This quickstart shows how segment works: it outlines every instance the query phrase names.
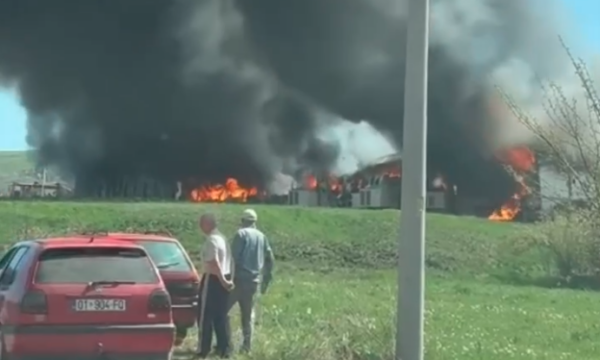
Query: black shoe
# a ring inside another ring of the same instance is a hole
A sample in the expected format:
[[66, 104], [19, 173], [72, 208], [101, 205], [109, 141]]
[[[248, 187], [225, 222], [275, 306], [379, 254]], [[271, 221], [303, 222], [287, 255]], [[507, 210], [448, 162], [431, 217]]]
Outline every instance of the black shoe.
[[218, 348], [214, 348], [214, 353], [217, 357], [225, 359], [231, 358], [232, 350], [233, 349], [229, 348], [226, 350], [219, 350]]

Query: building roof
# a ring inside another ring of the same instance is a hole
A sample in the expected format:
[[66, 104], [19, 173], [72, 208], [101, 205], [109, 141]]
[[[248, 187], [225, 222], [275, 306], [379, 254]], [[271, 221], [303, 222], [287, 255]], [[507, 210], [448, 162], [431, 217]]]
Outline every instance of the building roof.
[[395, 167], [400, 165], [401, 161], [401, 155], [398, 153], [392, 154], [379, 158], [368, 165], [362, 168], [353, 175], [385, 171], [391, 167]]
[[11, 185], [12, 187], [35, 188], [56, 189], [60, 188], [65, 191], [69, 192], [73, 191], [69, 185], [62, 182], [47, 182], [42, 185], [42, 183], [37, 181], [30, 182], [22, 181], [17, 182], [12, 182]]

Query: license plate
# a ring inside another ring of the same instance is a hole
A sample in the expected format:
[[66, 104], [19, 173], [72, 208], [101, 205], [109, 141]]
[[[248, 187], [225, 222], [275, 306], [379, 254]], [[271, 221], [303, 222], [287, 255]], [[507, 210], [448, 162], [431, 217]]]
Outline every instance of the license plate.
[[126, 301], [123, 299], [75, 299], [73, 306], [73, 310], [77, 312], [121, 312], [126, 311]]

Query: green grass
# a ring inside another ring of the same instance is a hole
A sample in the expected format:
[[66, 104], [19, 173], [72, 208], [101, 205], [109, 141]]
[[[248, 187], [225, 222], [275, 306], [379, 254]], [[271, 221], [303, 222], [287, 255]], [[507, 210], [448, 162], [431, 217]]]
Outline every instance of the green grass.
[[[399, 212], [390, 210], [386, 211], [325, 209], [311, 209], [292, 207], [254, 206], [260, 217], [260, 226], [271, 238], [280, 260], [297, 264], [333, 268], [344, 266], [367, 268], [388, 268], [396, 263], [395, 257], [399, 218]], [[34, 235], [62, 234], [69, 231], [127, 229], [135, 231], [168, 229], [193, 251], [200, 240], [197, 225], [197, 217], [204, 211], [211, 210], [219, 217], [221, 230], [227, 234], [232, 234], [239, 224], [239, 218], [243, 207], [232, 205], [210, 205], [163, 203], [106, 203], [102, 204], [86, 203], [22, 202], [0, 202], [0, 215], [3, 224], [0, 228], [0, 237], [14, 237], [25, 236], [24, 231], [29, 230]], [[506, 240], [517, 236], [524, 226], [516, 224], [499, 224], [473, 218], [430, 215], [427, 234], [428, 248], [427, 260], [429, 267], [443, 271], [479, 273], [484, 269], [490, 269], [498, 266], [498, 253]]]
[[[427, 285], [426, 359], [483, 359], [487, 360], [522, 359], [596, 359], [600, 351], [598, 318], [600, 310], [596, 294], [523, 288], [433, 277]], [[291, 274], [280, 280], [271, 293], [261, 300], [262, 322], [253, 359], [393, 359], [395, 277], [391, 271], [369, 272], [357, 271], [323, 275], [309, 272]]]
[[0, 151], [0, 173], [17, 173], [23, 171], [34, 169], [33, 162], [30, 157], [30, 153], [25, 151]]
[[[311, 359], [334, 360], [392, 360], [395, 298], [395, 254], [399, 215], [398, 211], [372, 211], [257, 206], [260, 227], [270, 236], [278, 261], [275, 283], [270, 292], [259, 301], [259, 324], [253, 352], [248, 358], [266, 360], [302, 360]], [[559, 359], [596, 360], [600, 351], [600, 304], [597, 294], [592, 292], [519, 286], [498, 280], [498, 274], [528, 271], [537, 267], [533, 257], [516, 258], [509, 245], [529, 231], [526, 225], [493, 223], [485, 220], [436, 215], [429, 215], [427, 227], [427, 263], [428, 267], [426, 332], [427, 360]], [[178, 237], [195, 257], [202, 240], [196, 225], [198, 215], [207, 210], [217, 213], [224, 234], [231, 234], [237, 225], [243, 206], [158, 203], [103, 203], [13, 202], [0, 202], [0, 238], [8, 243], [19, 239], [94, 230], [168, 230]], [[194, 346], [190, 337], [180, 354]]]
[[30, 153], [23, 151], [0, 151], [0, 193], [6, 192], [8, 186], [12, 182], [17, 180], [27, 173], [33, 171], [34, 167], [34, 164], [30, 157]]

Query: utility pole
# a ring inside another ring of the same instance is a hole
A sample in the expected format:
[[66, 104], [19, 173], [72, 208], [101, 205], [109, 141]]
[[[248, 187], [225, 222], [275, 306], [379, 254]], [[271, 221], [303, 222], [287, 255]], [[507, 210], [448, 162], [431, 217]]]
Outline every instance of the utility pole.
[[409, 0], [408, 13], [404, 106], [402, 160], [403, 175], [402, 182], [401, 217], [399, 246], [396, 355], [396, 360], [424, 360], [424, 350], [423, 328], [424, 324], [425, 248], [426, 174], [427, 114], [428, 50], [429, 18], [429, 0]]
[[41, 193], [40, 195], [41, 197], [45, 197], [45, 190], [47, 179], [47, 171], [46, 167], [43, 168], [42, 177]]

